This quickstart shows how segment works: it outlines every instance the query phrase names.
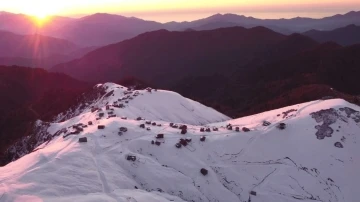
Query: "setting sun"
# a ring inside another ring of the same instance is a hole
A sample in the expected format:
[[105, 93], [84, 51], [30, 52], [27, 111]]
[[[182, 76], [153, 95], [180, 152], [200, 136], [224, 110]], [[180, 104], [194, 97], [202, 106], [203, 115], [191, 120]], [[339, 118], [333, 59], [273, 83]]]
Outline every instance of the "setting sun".
[[22, 6], [21, 6], [24, 13], [28, 14], [35, 17], [37, 21], [42, 23], [43, 22], [50, 16], [55, 14], [58, 12], [58, 8], [57, 4], [54, 4], [47, 0], [36, 0], [32, 1], [28, 1], [22, 2]]

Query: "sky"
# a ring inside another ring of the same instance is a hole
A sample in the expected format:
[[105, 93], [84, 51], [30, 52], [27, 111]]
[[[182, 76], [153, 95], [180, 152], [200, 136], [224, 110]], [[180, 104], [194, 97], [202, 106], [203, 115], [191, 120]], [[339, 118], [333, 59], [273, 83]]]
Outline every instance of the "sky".
[[353, 10], [357, 11], [360, 10], [360, 0], [303, 0], [299, 1], [293, 0], [292, 1], [286, 0], [54, 0], [0, 0], [0, 11], [4, 11], [16, 13], [22, 13], [37, 16], [41, 18], [50, 15], [58, 15], [74, 17], [78, 17], [98, 12], [107, 13], [120, 14], [126, 16], [133, 16], [149, 20], [153, 20], [161, 22], [194, 20], [199, 18], [206, 17], [218, 13], [230, 13], [239, 14], [261, 18], [268, 18], [272, 19], [276, 18], [307, 17], [319, 18], [340, 13], [341, 14]]

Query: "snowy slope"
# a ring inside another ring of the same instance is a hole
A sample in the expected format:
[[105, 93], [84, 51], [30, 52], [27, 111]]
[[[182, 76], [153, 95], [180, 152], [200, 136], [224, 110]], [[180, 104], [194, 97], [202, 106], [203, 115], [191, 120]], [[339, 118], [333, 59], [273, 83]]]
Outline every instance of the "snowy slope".
[[[97, 84], [91, 91], [84, 93], [78, 103], [70, 109], [60, 114], [54, 118], [54, 122], [61, 122], [66, 121], [60, 125], [65, 128], [79, 122], [86, 124], [89, 121], [95, 121], [100, 115], [105, 119], [111, 116], [121, 117], [125, 117], [129, 119], [135, 119], [139, 117], [149, 120], [174, 122], [186, 124], [202, 125], [231, 119], [213, 109], [192, 100], [186, 98], [176, 93], [168, 91], [151, 89], [139, 90], [135, 90], [112, 83]], [[30, 152], [44, 142], [52, 139], [54, 135], [47, 130], [50, 124], [39, 120], [35, 125], [33, 135], [22, 139], [8, 149], [9, 156], [12, 156], [12, 160], [15, 160]], [[107, 111], [106, 105], [109, 107]]]
[[[48, 133], [54, 135], [53, 139], [39, 146], [37, 150], [0, 169], [0, 201], [114, 201], [129, 202], [176, 201], [265, 202], [306, 201], [353, 202], [358, 201], [357, 192], [360, 186], [360, 148], [358, 144], [360, 125], [360, 107], [351, 104], [341, 100], [314, 101], [235, 120], [213, 123], [209, 120], [227, 119], [221, 115], [197, 103], [187, 100], [196, 112], [196, 116], [205, 115], [200, 122], [185, 111], [173, 116], [166, 110], [160, 112], [156, 107], [141, 110], [145, 105], [139, 97], [129, 103], [128, 109], [114, 109], [118, 116], [127, 113], [128, 119], [117, 117], [107, 119], [106, 116], [98, 120], [98, 112], [91, 112], [86, 109], [77, 116], [60, 123], [52, 123], [47, 129]], [[168, 99], [168, 95], [179, 95], [163, 91], [141, 95], [149, 99], [157, 93], [165, 94], [163, 99], [150, 101], [151, 106], [161, 106], [158, 102]], [[187, 134], [181, 134], [179, 128], [171, 127], [168, 120], [191, 123], [187, 125]], [[78, 134], [66, 136], [75, 130], [72, 126], [81, 123], [86, 124], [92, 120], [92, 125], [81, 127], [83, 131]], [[180, 138], [192, 138], [189, 144], [180, 148], [174, 147]], [[196, 124], [205, 123], [207, 119], [212, 132], [200, 132], [201, 126]], [[146, 124], [144, 120], [133, 120], [138, 116], [146, 117], [152, 122], [156, 121], [156, 125]], [[101, 101], [90, 105], [103, 106], [102, 111], [106, 111], [106, 104]], [[250, 132], [236, 131], [236, 127], [247, 127]], [[119, 127], [126, 127], [128, 131], [119, 136]], [[78, 143], [79, 137], [87, 137], [87, 143]], [[286, 127], [283, 131], [276, 127], [280, 123], [285, 123]], [[204, 176], [200, 172], [201, 167], [207, 169], [209, 173]], [[155, 139], [156, 134], [164, 134], [164, 139]], [[135, 161], [126, 160], [129, 155], [137, 157]], [[159, 146], [151, 144], [152, 140], [160, 142]], [[272, 122], [267, 126], [263, 126], [263, 121]], [[233, 130], [225, 128], [230, 122]], [[200, 136], [206, 136], [205, 141], [200, 141]], [[98, 125], [104, 125], [105, 129], [98, 129]], [[146, 128], [138, 127], [144, 123]], [[210, 117], [212, 112], [217, 117]], [[219, 131], [212, 131], [215, 126]]]
[[[85, 112], [91, 112], [91, 108], [103, 108], [107, 105], [117, 105], [115, 106], [123, 105], [122, 109], [118, 107], [113, 107], [114, 114], [128, 117], [134, 119], [140, 116], [142, 118], [154, 120], [159, 120], [189, 124], [199, 124], [199, 125], [228, 120], [230, 118], [214, 110], [199, 103], [183, 97], [177, 93], [169, 91], [152, 89], [146, 90], [134, 90], [112, 83], [106, 83], [104, 84], [98, 84], [94, 89], [104, 89], [104, 91], [98, 99], [93, 100], [88, 104], [79, 106], [78, 109], [73, 110], [71, 115], [77, 115], [81, 113], [85, 116], [90, 115]], [[68, 112], [58, 116], [58, 121], [69, 115]]]

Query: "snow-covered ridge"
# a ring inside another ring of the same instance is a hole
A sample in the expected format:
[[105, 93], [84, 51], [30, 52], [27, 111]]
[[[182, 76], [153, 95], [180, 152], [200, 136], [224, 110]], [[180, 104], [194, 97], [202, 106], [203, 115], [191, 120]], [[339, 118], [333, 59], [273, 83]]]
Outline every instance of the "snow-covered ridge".
[[[135, 90], [119, 85], [112, 83], [106, 83], [104, 84], [99, 84], [94, 87], [94, 90], [100, 89], [104, 91], [98, 98], [89, 103], [84, 102], [79, 105], [77, 109], [72, 110], [72, 115], [76, 115], [88, 113], [96, 109], [100, 109], [105, 110], [106, 106], [110, 106], [114, 115], [125, 116], [131, 119], [135, 119], [140, 116], [146, 119], [157, 120], [180, 123], [201, 125], [220, 121], [229, 120], [230, 118], [222, 114], [211, 108], [205, 106], [199, 103], [181, 96], [180, 94], [170, 91], [153, 89], [149, 88], [144, 90]], [[64, 113], [58, 116], [58, 120], [60, 120], [68, 114]]]
[[[97, 119], [104, 119], [125, 117], [128, 119], [135, 119], [139, 117], [146, 119], [158, 121], [176, 122], [185, 124], [202, 125], [231, 119], [213, 109], [192, 100], [186, 98], [177, 93], [169, 91], [153, 89], [149, 88], [144, 90], [136, 90], [112, 83], [97, 84], [92, 90], [84, 94], [75, 106], [68, 110], [60, 114], [54, 118], [54, 123], [58, 123], [51, 126], [63, 127], [64, 131], [68, 127], [78, 122], [86, 124], [90, 121], [98, 123]], [[30, 152], [41, 144], [50, 140], [59, 135], [56, 131], [48, 130], [50, 123], [43, 122], [39, 120], [35, 125], [33, 131], [33, 135], [21, 139], [8, 150], [9, 155], [15, 160]]]
[[[105, 201], [138, 202], [179, 201], [262, 202], [309, 201], [353, 202], [358, 201], [357, 191], [360, 186], [360, 148], [358, 143], [360, 127], [360, 107], [353, 105], [342, 100], [321, 100], [292, 106], [238, 119], [213, 122], [211, 120], [221, 119], [222, 115], [216, 113], [211, 117], [212, 110], [206, 112], [209, 108], [202, 106], [194, 107], [197, 115], [206, 115], [207, 125], [188, 116], [194, 115], [192, 110], [183, 110], [185, 114], [170, 116], [168, 112], [176, 106], [167, 107], [162, 112], [156, 107], [146, 110], [137, 110], [146, 104], [141, 103], [142, 97], [151, 100], [152, 96], [164, 94], [165, 98], [152, 100], [148, 106], [159, 106], [158, 102], [171, 99], [166, 96], [179, 95], [164, 91], [141, 91], [138, 98], [129, 99], [125, 108], [105, 107], [115, 101], [118, 93], [111, 84], [104, 84], [109, 86], [106, 99], [101, 99], [95, 104], [91, 104], [78, 115], [60, 123], [52, 123], [47, 129], [48, 133], [54, 135], [52, 140], [41, 145], [35, 151], [0, 169], [0, 201]], [[86, 138], [86, 142], [79, 142], [79, 138]], [[191, 106], [198, 105], [187, 99]], [[140, 116], [147, 120], [135, 120]], [[128, 113], [125, 118], [121, 113]], [[99, 118], [100, 112], [105, 114]], [[118, 116], [108, 118], [114, 114]]]

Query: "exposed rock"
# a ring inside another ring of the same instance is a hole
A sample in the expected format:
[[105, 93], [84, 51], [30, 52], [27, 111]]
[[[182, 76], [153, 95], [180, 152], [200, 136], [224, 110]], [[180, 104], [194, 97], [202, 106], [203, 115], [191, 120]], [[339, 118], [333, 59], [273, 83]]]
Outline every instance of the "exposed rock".
[[360, 123], [360, 112], [355, 110], [348, 107], [344, 107], [346, 108], [340, 108], [339, 110], [346, 113], [346, 114], [348, 118], [352, 118], [356, 123]]
[[286, 128], [286, 124], [284, 123], [279, 123], [277, 127], [278, 128], [281, 130], [284, 130]]
[[204, 168], [203, 167], [200, 171], [202, 175], [203, 174], [205, 177], [208, 173], [208, 170]]
[[316, 135], [317, 139], [323, 139], [326, 137], [331, 137], [334, 131], [330, 126], [332, 124], [336, 122], [339, 116], [339, 115], [335, 109], [331, 108], [330, 109], [322, 110], [310, 114], [315, 120], [318, 123], [323, 122], [323, 124], [321, 125], [317, 125], [314, 127], [318, 130], [315, 135]]
[[129, 161], [136, 161], [136, 156], [129, 155], [125, 158]]
[[337, 142], [333, 145], [338, 148], [343, 148], [344, 147], [342, 143], [341, 142]]
[[118, 129], [122, 132], [127, 132], [129, 130], [125, 127], [121, 127]]
[[263, 124], [263, 126], [267, 126], [271, 125], [271, 123], [267, 121], [264, 121]]
[[249, 132], [251, 130], [248, 128], [244, 127], [241, 129], [245, 132]]
[[184, 146], [187, 146], [188, 142], [184, 139], [180, 139], [179, 143]]

